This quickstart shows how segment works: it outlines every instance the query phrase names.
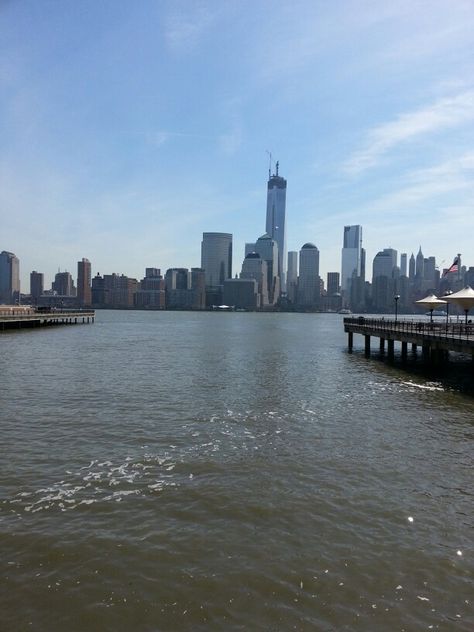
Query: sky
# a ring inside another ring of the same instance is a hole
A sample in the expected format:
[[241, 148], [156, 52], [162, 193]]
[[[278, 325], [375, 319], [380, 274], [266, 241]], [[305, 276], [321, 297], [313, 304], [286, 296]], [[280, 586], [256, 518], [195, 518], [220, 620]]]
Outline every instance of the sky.
[[141, 279], [146, 267], [199, 267], [202, 232], [220, 231], [234, 234], [233, 274], [240, 271], [245, 245], [264, 233], [269, 151], [287, 180], [287, 249], [298, 251], [305, 242], [313, 242], [320, 249], [320, 275], [340, 270], [343, 225], [362, 224], [368, 272], [376, 252], [388, 246], [415, 256], [420, 245], [425, 256], [435, 255], [440, 268], [449, 266], [458, 251], [466, 265], [474, 265], [474, 0], [372, 0], [215, 1], [173, 0], [0, 0], [0, 250], [12, 251], [20, 258], [22, 291], [29, 291], [29, 272], [44, 271], [46, 288], [60, 268], [76, 276], [78, 259], [90, 258], [93, 275], [117, 272]]

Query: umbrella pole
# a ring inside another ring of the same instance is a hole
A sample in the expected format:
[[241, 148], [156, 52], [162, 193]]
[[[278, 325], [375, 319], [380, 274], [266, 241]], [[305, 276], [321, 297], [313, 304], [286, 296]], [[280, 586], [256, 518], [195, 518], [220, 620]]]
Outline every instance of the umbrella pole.
[[431, 308], [430, 311], [430, 323], [433, 323], [433, 308]]

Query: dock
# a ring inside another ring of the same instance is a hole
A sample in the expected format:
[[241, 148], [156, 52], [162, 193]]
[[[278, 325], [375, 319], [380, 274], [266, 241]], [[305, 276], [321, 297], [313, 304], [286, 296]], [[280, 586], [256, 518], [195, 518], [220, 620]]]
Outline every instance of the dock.
[[59, 309], [48, 311], [41, 311], [34, 308], [26, 307], [4, 307], [0, 306], [0, 332], [4, 330], [44, 327], [49, 326], [62, 325], [85, 324], [94, 323], [95, 317], [95, 310], [84, 309], [70, 310], [63, 310]]
[[387, 320], [383, 318], [367, 318], [361, 316], [357, 317], [344, 318], [344, 330], [348, 335], [348, 350], [352, 353], [354, 333], [364, 336], [364, 349], [366, 357], [370, 357], [371, 351], [371, 338], [375, 337], [379, 339], [378, 347], [381, 354], [385, 353], [385, 343], [387, 347], [387, 355], [389, 359], [393, 359], [394, 355], [395, 342], [400, 343], [402, 361], [406, 361], [408, 352], [408, 345], [411, 345], [411, 350], [415, 355], [419, 347], [425, 361], [435, 365], [446, 362], [450, 351], [470, 355], [474, 361], [474, 325], [456, 322], [434, 322], [399, 319], [395, 320]]

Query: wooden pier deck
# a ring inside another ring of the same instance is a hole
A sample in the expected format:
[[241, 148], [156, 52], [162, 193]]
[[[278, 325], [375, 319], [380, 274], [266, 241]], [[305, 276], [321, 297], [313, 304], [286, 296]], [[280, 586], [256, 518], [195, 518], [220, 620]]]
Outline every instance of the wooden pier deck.
[[41, 311], [37, 311], [33, 308], [2, 308], [0, 305], [0, 331], [15, 329], [32, 328], [47, 326], [94, 323], [95, 317], [95, 310], [57, 310], [45, 312]]
[[474, 362], [474, 325], [455, 322], [434, 322], [400, 319], [396, 321], [383, 318], [366, 318], [362, 316], [344, 318], [344, 329], [348, 336], [348, 346], [350, 353], [353, 348], [353, 334], [364, 335], [365, 355], [369, 358], [371, 351], [371, 337], [379, 338], [379, 346], [380, 352], [384, 353], [386, 341], [388, 357], [393, 359], [394, 353], [394, 342], [400, 342], [402, 359], [406, 359], [408, 346], [410, 343], [413, 352], [417, 352], [418, 347], [422, 349], [423, 359], [436, 364], [446, 360], [450, 351], [471, 355]]

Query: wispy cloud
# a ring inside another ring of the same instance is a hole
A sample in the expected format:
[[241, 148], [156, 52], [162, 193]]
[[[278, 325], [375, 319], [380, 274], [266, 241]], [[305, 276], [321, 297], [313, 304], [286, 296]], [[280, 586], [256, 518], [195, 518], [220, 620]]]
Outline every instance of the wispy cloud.
[[193, 5], [186, 3], [179, 8], [175, 8], [173, 12], [169, 15], [166, 23], [164, 36], [167, 45], [170, 51], [176, 54], [183, 54], [191, 52], [198, 44], [207, 31], [211, 28], [215, 21], [217, 15], [204, 5]]
[[365, 147], [354, 153], [344, 166], [344, 172], [355, 175], [378, 165], [383, 156], [400, 144], [405, 143], [425, 134], [436, 133], [474, 120], [474, 90], [471, 89], [450, 97], [445, 97], [430, 105], [411, 112], [399, 115], [395, 120], [376, 127], [369, 132]]
[[456, 194], [456, 199], [459, 203], [459, 208], [463, 208], [465, 212], [463, 218], [465, 222], [472, 222], [473, 209], [470, 202], [474, 196], [474, 152], [468, 152], [460, 156], [452, 158], [432, 167], [413, 171], [404, 177], [396, 191], [375, 199], [371, 204], [366, 207], [368, 212], [396, 213], [396, 217], [408, 216], [412, 218], [429, 215], [433, 221], [439, 213], [445, 214], [447, 206], [453, 207], [452, 194]]

